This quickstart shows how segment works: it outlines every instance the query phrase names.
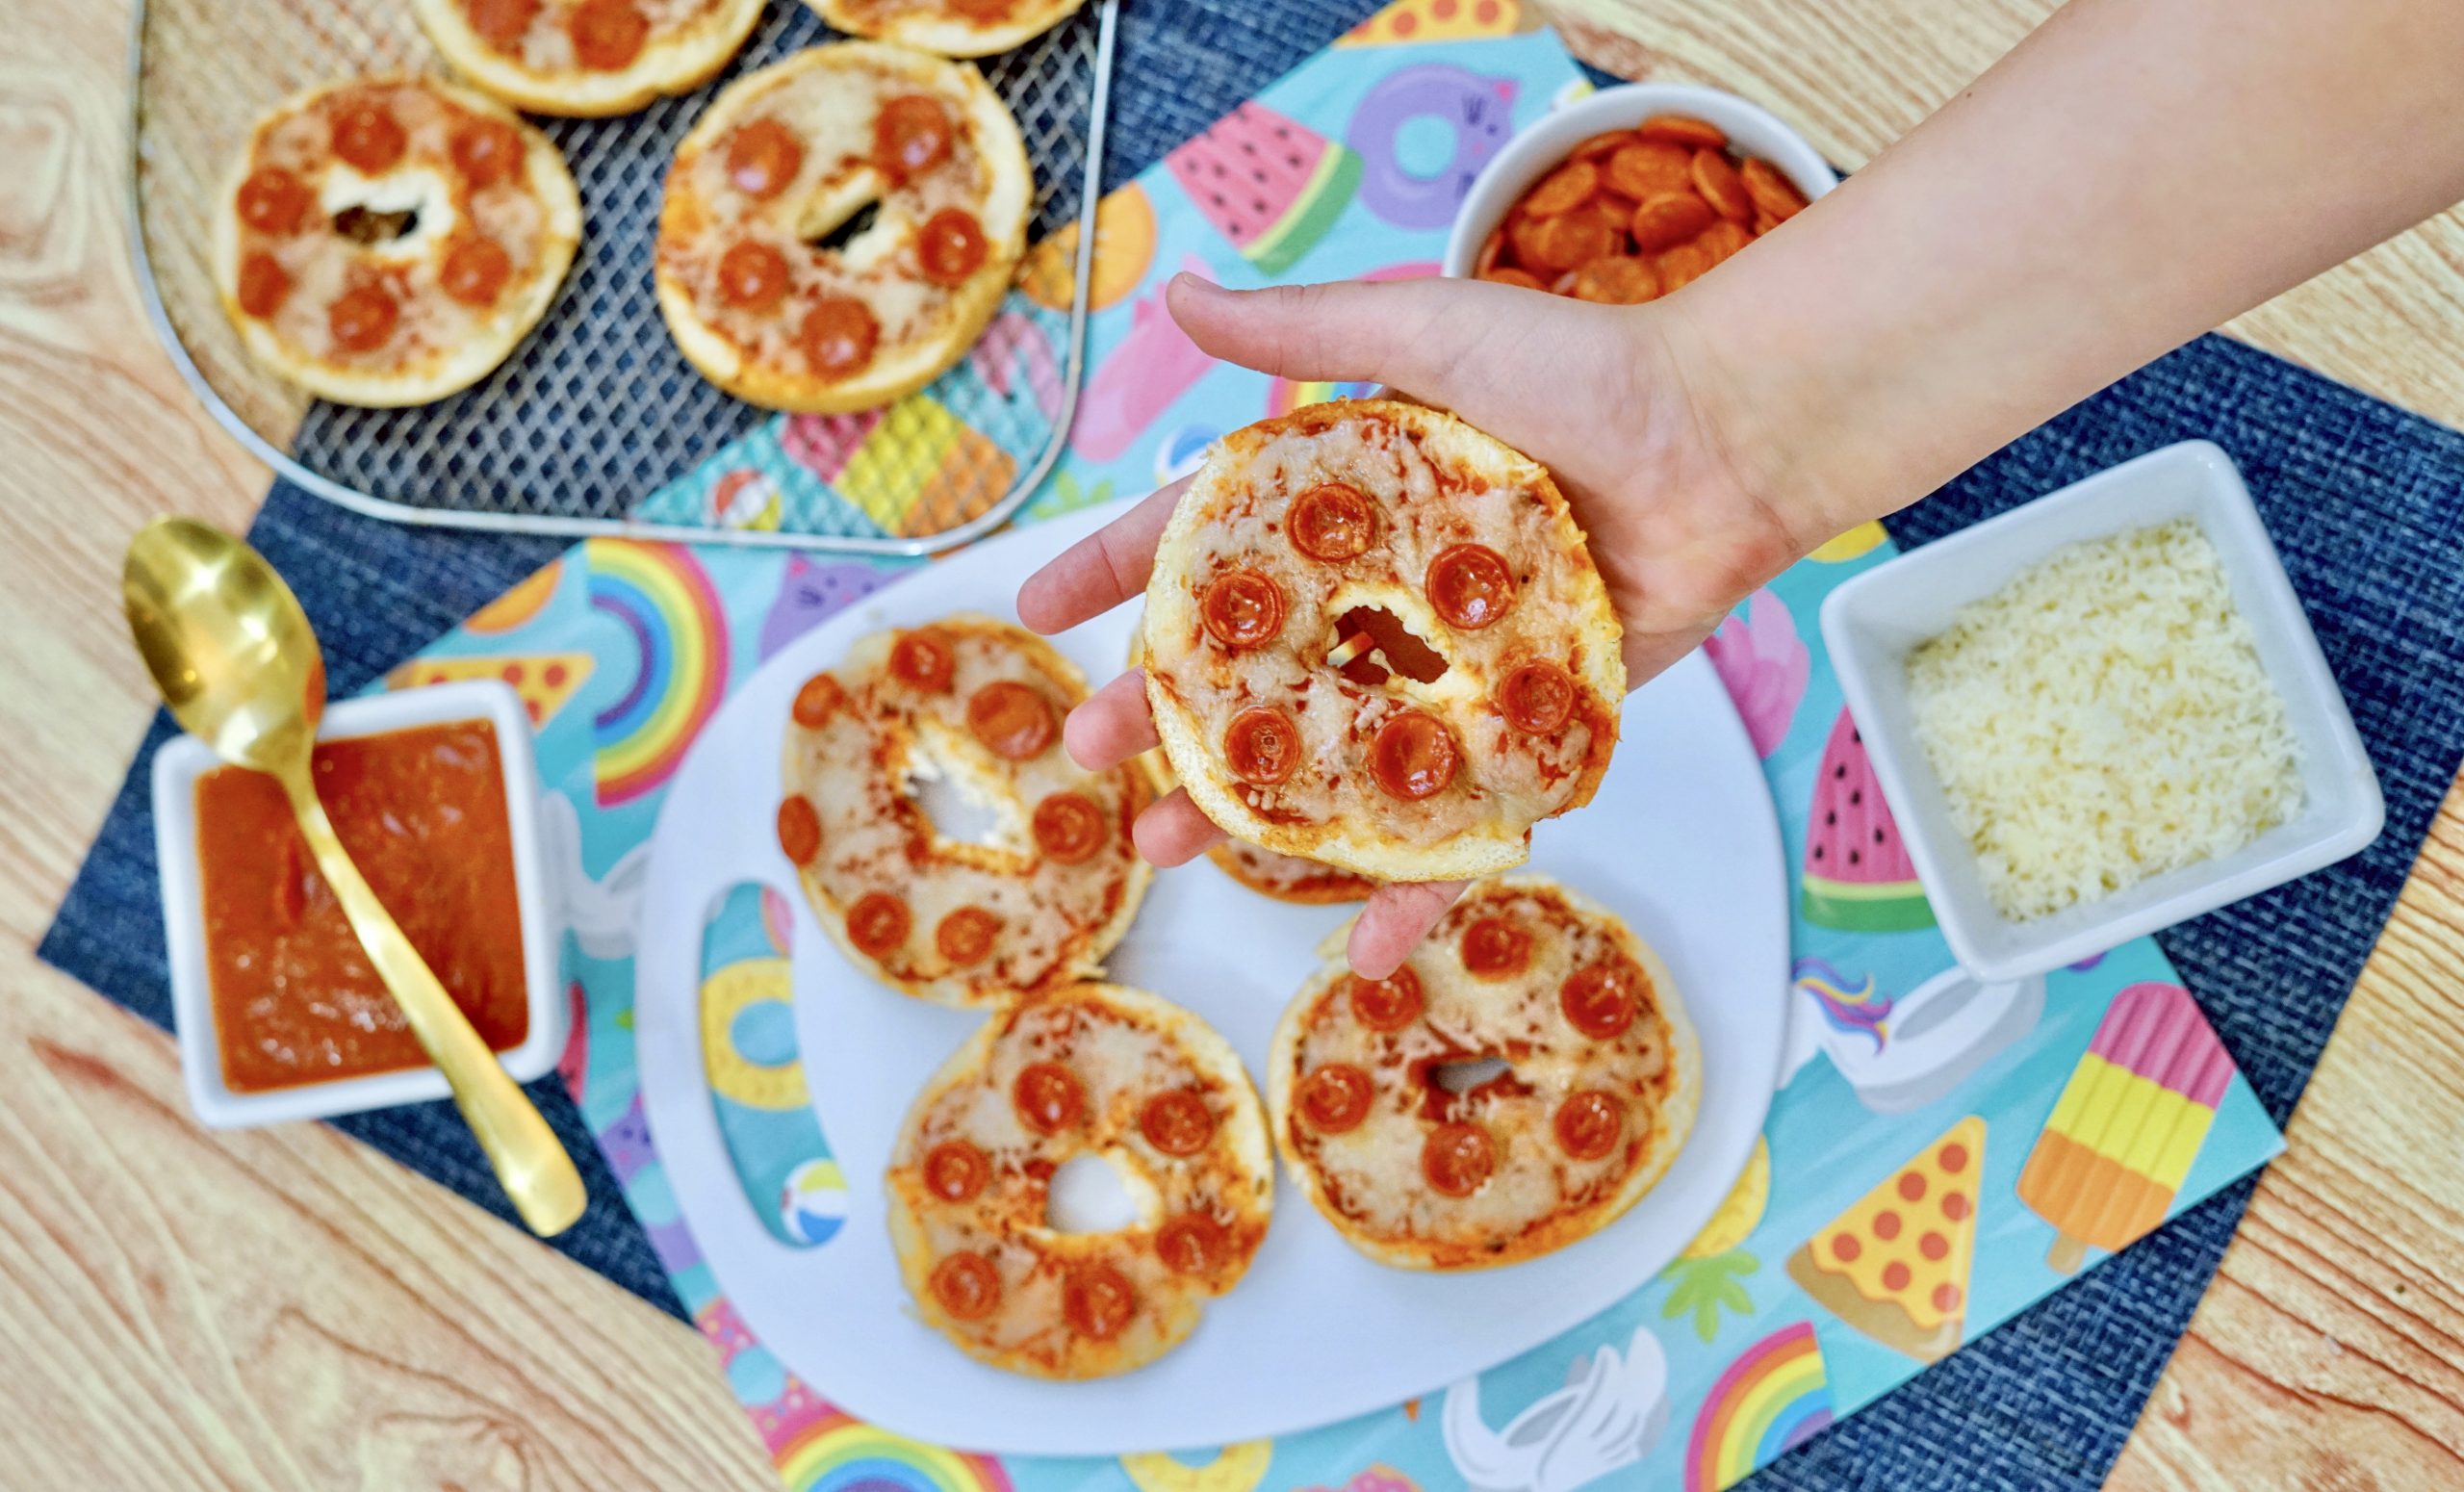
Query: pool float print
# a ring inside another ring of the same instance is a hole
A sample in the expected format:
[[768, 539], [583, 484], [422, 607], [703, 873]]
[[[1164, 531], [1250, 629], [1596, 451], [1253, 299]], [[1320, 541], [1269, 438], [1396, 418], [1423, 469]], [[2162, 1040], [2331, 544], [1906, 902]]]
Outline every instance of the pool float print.
[[1808, 921], [1822, 926], [1866, 934], [1910, 931], [1933, 927], [1935, 918], [1850, 714], [1843, 708], [1836, 718], [1821, 759], [1809, 814], [1799, 910]]
[[634, 931], [649, 862], [648, 842], [635, 844], [619, 856], [603, 876], [592, 877], [585, 861], [582, 829], [577, 806], [561, 791], [550, 790], [541, 794], [538, 817], [543, 860], [554, 921], [570, 935], [584, 955], [601, 961], [629, 958], [634, 950]]
[[1746, 1166], [1714, 1216], [1662, 1273], [1672, 1287], [1660, 1312], [1663, 1319], [1689, 1318], [1698, 1339], [1707, 1344], [1714, 1340], [1726, 1311], [1750, 1317], [1755, 1307], [1744, 1281], [1760, 1271], [1760, 1260], [1742, 1247], [1761, 1222], [1769, 1200], [1771, 1170], [1767, 1139], [1758, 1135]]
[[1202, 133], [1166, 154], [1164, 166], [1203, 218], [1265, 278], [1279, 279], [1320, 243], [1338, 220], [1365, 174], [1362, 160], [1351, 151], [1254, 100], [1241, 104]]
[[807, 1248], [825, 1243], [839, 1230], [848, 1213], [848, 1187], [809, 1102], [794, 1033], [790, 965], [764, 908], [766, 888], [747, 882], [722, 894], [705, 930], [700, 1005], [703, 1068], [725, 1146], [748, 1200], [772, 1236], [789, 1247]]
[[512, 632], [539, 617], [555, 595], [564, 573], [561, 559], [551, 561], [465, 619], [461, 630], [477, 635], [497, 635]]
[[786, 416], [779, 424], [779, 443], [788, 456], [889, 535], [909, 537], [942, 531], [982, 514], [1010, 490], [1018, 470], [1015, 457], [961, 419], [929, 393], [917, 393], [887, 407], [852, 414]]
[[[1127, 297], [1142, 282], [1156, 250], [1158, 226], [1152, 203], [1143, 187], [1132, 180], [1107, 193], [1097, 203], [1093, 255], [1090, 270], [1089, 311], [1102, 311]], [[1074, 278], [1079, 228], [1075, 219], [1029, 249], [1019, 271], [1019, 288], [1031, 300], [1048, 310], [1066, 313], [1075, 297]]]
[[1576, 1492], [1639, 1462], [1665, 1430], [1669, 1416], [1666, 1357], [1648, 1325], [1637, 1328], [1622, 1352], [1608, 1344], [1571, 1363], [1566, 1384], [1527, 1406], [1501, 1428], [1492, 1429], [1481, 1412], [1479, 1377], [1465, 1379], [1447, 1390], [1440, 1416], [1445, 1448], [1456, 1473], [1474, 1492]]
[[712, 527], [746, 531], [777, 531], [782, 526], [783, 507], [781, 490], [767, 474], [752, 467], [736, 467], [724, 472], [712, 482], [704, 504], [703, 521]]
[[1758, 755], [1768, 759], [1784, 739], [1811, 675], [1811, 656], [1785, 604], [1767, 588], [1756, 589], [1739, 611], [1728, 617], [1703, 645], [1746, 728]]
[[1932, 976], [1905, 995], [1881, 996], [1870, 974], [1852, 980], [1817, 958], [1806, 958], [1795, 964], [1795, 989], [1806, 1003], [1795, 1013], [1792, 1046], [1803, 1030], [1847, 1082], [1864, 1108], [1881, 1115], [1910, 1113], [1949, 1097], [1997, 1055], [2034, 1031], [2044, 1011], [2046, 989], [2042, 975], [2009, 981], [1981, 981], [1955, 966]]
[[662, 785], [680, 765], [684, 755], [728, 690], [728, 619], [702, 563], [683, 546], [611, 538], [585, 540], [590, 605], [621, 627], [631, 645], [633, 667], [622, 694], [599, 711], [593, 722], [597, 747], [594, 764], [598, 803], [606, 808], [637, 799]]
[[[1345, 139], [1361, 160], [1360, 201], [1374, 215], [1397, 227], [1443, 230], [1451, 224], [1475, 178], [1513, 134], [1512, 106], [1518, 86], [1509, 78], [1477, 74], [1447, 64], [1424, 64], [1400, 68], [1371, 89], [1355, 109]], [[1435, 119], [1450, 133], [1450, 155], [1424, 169], [1404, 160], [1404, 133], [1410, 124], [1424, 118]]]
[[1865, 1195], [1813, 1233], [1789, 1258], [1786, 1272], [1810, 1299], [1849, 1326], [1925, 1364], [1938, 1361], [1961, 1345], [1968, 1301], [1988, 1123], [1983, 1118], [1971, 1114], [1877, 1181]]
[[1544, 20], [1516, 0], [1397, 0], [1337, 39], [1333, 45], [1340, 49], [1382, 47], [1497, 39], [1538, 28]]
[[757, 634], [757, 656], [765, 660], [815, 626], [884, 586], [897, 575], [895, 571], [854, 560], [819, 562], [801, 553], [789, 555], [775, 597]]
[[1271, 1440], [1252, 1440], [1232, 1444], [1211, 1453], [1197, 1453], [1206, 1458], [1197, 1461], [1172, 1453], [1146, 1453], [1120, 1455], [1121, 1469], [1139, 1492], [1255, 1492], [1265, 1479], [1274, 1450]]
[[1183, 424], [1166, 433], [1156, 445], [1153, 471], [1156, 485], [1161, 486], [1193, 475], [1201, 467], [1219, 432], [1206, 424]]
[[[1168, 312], [1162, 284], [1132, 302], [1130, 330], [1092, 373], [1082, 396], [1070, 437], [1071, 450], [1084, 461], [1100, 465], [1117, 459], [1172, 404], [1216, 365], [1182, 330]], [[1210, 279], [1206, 265], [1192, 255], [1182, 262], [1181, 270]]]
[[1800, 1322], [1780, 1328], [1747, 1348], [1720, 1374], [1697, 1412], [1683, 1461], [1683, 1492], [1719, 1492], [1831, 1426], [1835, 1412], [1819, 1341], [1810, 1323]]
[[400, 690], [473, 680], [500, 681], [514, 688], [533, 728], [545, 727], [560, 713], [591, 677], [596, 660], [585, 651], [546, 654], [414, 658], [396, 667], [385, 676], [388, 690]]

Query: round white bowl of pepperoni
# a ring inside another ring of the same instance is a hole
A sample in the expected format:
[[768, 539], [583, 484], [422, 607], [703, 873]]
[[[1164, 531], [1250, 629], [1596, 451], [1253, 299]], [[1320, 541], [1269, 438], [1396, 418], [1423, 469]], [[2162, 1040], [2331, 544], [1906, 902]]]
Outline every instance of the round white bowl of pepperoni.
[[1634, 83], [1600, 90], [1553, 113], [1514, 137], [1476, 178], [1452, 225], [1442, 271], [1604, 302], [1632, 303], [1674, 292], [1835, 187], [1838, 178], [1813, 147], [1775, 116], [1736, 95], [1702, 87]]

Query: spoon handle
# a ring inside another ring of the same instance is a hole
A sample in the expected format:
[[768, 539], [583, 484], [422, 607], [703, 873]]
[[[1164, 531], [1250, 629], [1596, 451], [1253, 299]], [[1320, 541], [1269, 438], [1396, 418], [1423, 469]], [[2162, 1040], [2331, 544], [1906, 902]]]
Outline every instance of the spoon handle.
[[578, 1221], [586, 1203], [586, 1191], [572, 1159], [526, 1093], [515, 1084], [375, 895], [338, 838], [303, 763], [278, 775], [311, 851], [380, 978], [403, 1012], [413, 1034], [448, 1080], [455, 1102], [522, 1219], [534, 1233], [546, 1238], [561, 1232]]

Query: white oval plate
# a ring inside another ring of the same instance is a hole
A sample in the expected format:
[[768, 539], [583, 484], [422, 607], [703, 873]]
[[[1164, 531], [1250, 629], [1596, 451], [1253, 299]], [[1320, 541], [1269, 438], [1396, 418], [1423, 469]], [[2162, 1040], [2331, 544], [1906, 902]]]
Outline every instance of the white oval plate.
[[[1708, 661], [1693, 655], [1627, 701], [1622, 745], [1592, 805], [1538, 828], [1531, 862], [1625, 916], [1667, 960], [1702, 1037], [1705, 1097], [1694, 1131], [1668, 1176], [1621, 1221], [1566, 1249], [1521, 1266], [1453, 1276], [1384, 1269], [1354, 1252], [1284, 1179], [1272, 1225], [1248, 1273], [1177, 1351], [1131, 1375], [1085, 1383], [1041, 1382], [979, 1365], [914, 1317], [888, 1243], [880, 1178], [909, 1100], [983, 1016], [933, 1006], [888, 991], [854, 968], [818, 930], [773, 835], [783, 728], [795, 689], [865, 632], [971, 609], [1012, 619], [1016, 583], [1041, 562], [1125, 508], [1111, 504], [1008, 533], [920, 571], [824, 623], [770, 659], [714, 716], [668, 790], [653, 843], [636, 960], [636, 1049], [646, 1113], [681, 1215], [734, 1309], [789, 1370], [845, 1411], [925, 1442], [1003, 1453], [1104, 1455], [1277, 1436], [1395, 1404], [1499, 1364], [1611, 1306], [1664, 1269], [1708, 1220], [1747, 1160], [1775, 1089], [1787, 1020], [1787, 884], [1774, 810], [1757, 757]], [[766, 882], [794, 904], [795, 1026], [814, 1108], [852, 1189], [846, 1224], [821, 1248], [794, 1250], [773, 1240], [733, 1176], [702, 1071], [697, 997], [701, 931], [717, 895], [741, 881]], [[1232, 1042], [1256, 1077], [1280, 1010], [1317, 964], [1315, 947], [1352, 909], [1291, 907], [1261, 897], [1202, 862], [1159, 876], [1109, 975], [1188, 1006]], [[1097, 682], [1119, 671], [1136, 607], [1123, 607], [1056, 641]]]

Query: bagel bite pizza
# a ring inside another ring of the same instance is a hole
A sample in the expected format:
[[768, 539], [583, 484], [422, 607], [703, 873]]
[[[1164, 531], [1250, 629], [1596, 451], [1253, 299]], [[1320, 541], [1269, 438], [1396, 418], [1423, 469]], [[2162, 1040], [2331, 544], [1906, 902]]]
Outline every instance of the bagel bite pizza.
[[722, 92], [682, 141], [668, 174], [654, 263], [659, 305], [680, 351], [701, 373], [734, 396], [773, 409], [834, 414], [880, 406], [919, 389], [964, 355], [996, 310], [1022, 252], [1033, 186], [1016, 122], [973, 67], [878, 42], [843, 42], [812, 48], [737, 80]]
[[954, 58], [977, 58], [1010, 50], [1052, 28], [1080, 9], [1086, 0], [806, 0], [831, 26], [844, 32]]
[[762, 0], [411, 0], [420, 25], [452, 68], [473, 85], [521, 109], [551, 116], [598, 116], [631, 112], [661, 96], [687, 92], [712, 79], [738, 51], [761, 14]]
[[1147, 588], [1142, 638], [1148, 699], [1169, 764], [1202, 812], [1236, 839], [1383, 881], [1474, 878], [1523, 862], [1531, 823], [1588, 802], [1609, 762], [1626, 685], [1619, 622], [1564, 498], [1546, 469], [1448, 414], [1397, 400], [1342, 400], [1307, 406], [1225, 435], [1194, 476], [1163, 533]]
[[[1012, 1005], [987, 1021], [931, 1080], [909, 1111], [886, 1176], [892, 1242], [922, 1318], [973, 1356], [1009, 1371], [1048, 1378], [1084, 1379], [1118, 1374], [1149, 1362], [1189, 1337], [1209, 1299], [1229, 1291], [1244, 1275], [1269, 1226], [1273, 1190], [1271, 1153], [1258, 1098], [1230, 1045], [1196, 1017], [1151, 993], [1089, 983]], [[1062, 1165], [1079, 1155], [1102, 1155], [1119, 1175], [1138, 1214], [1126, 1227], [1105, 1232], [1061, 1232], [1047, 1222], [1047, 1188]]]
[[[957, 615], [926, 627], [875, 633], [859, 641], [836, 668], [813, 675], [794, 697], [786, 736], [778, 835], [822, 926], [855, 963], [901, 991], [942, 1004], [982, 1008], [1090, 978], [1128, 928], [1152, 872], [1131, 844], [1130, 823], [1151, 798], [1145, 775], [1133, 763], [1095, 773], [1078, 768], [1059, 746], [1062, 716], [1088, 694], [1083, 675], [1039, 636], [986, 616]], [[952, 838], [939, 833], [915, 789], [928, 779], [946, 779], [993, 821], [988, 841]]]
[[214, 274], [222, 305], [248, 352], [263, 366], [321, 398], [357, 406], [398, 406], [435, 400], [474, 384], [500, 365], [545, 314], [574, 258], [581, 229], [578, 189], [559, 152], [543, 134], [493, 101], [427, 74], [361, 79], [316, 89], [286, 101], [258, 123], [216, 207], [212, 228]]
[[1385, 1265], [1423, 1270], [1482, 1269], [1538, 1257], [1593, 1233], [1626, 1212], [1666, 1173], [1692, 1127], [1701, 1087], [1699, 1048], [1680, 992], [1659, 958], [1613, 915], [1555, 883], [1527, 873], [1476, 884], [1391, 978], [1374, 984], [1348, 973], [1339, 934], [1327, 942], [1328, 960], [1283, 1014], [1274, 1036], [1267, 1080], [1270, 1122], [1286, 1167], [1311, 1202], [1355, 1248]]

